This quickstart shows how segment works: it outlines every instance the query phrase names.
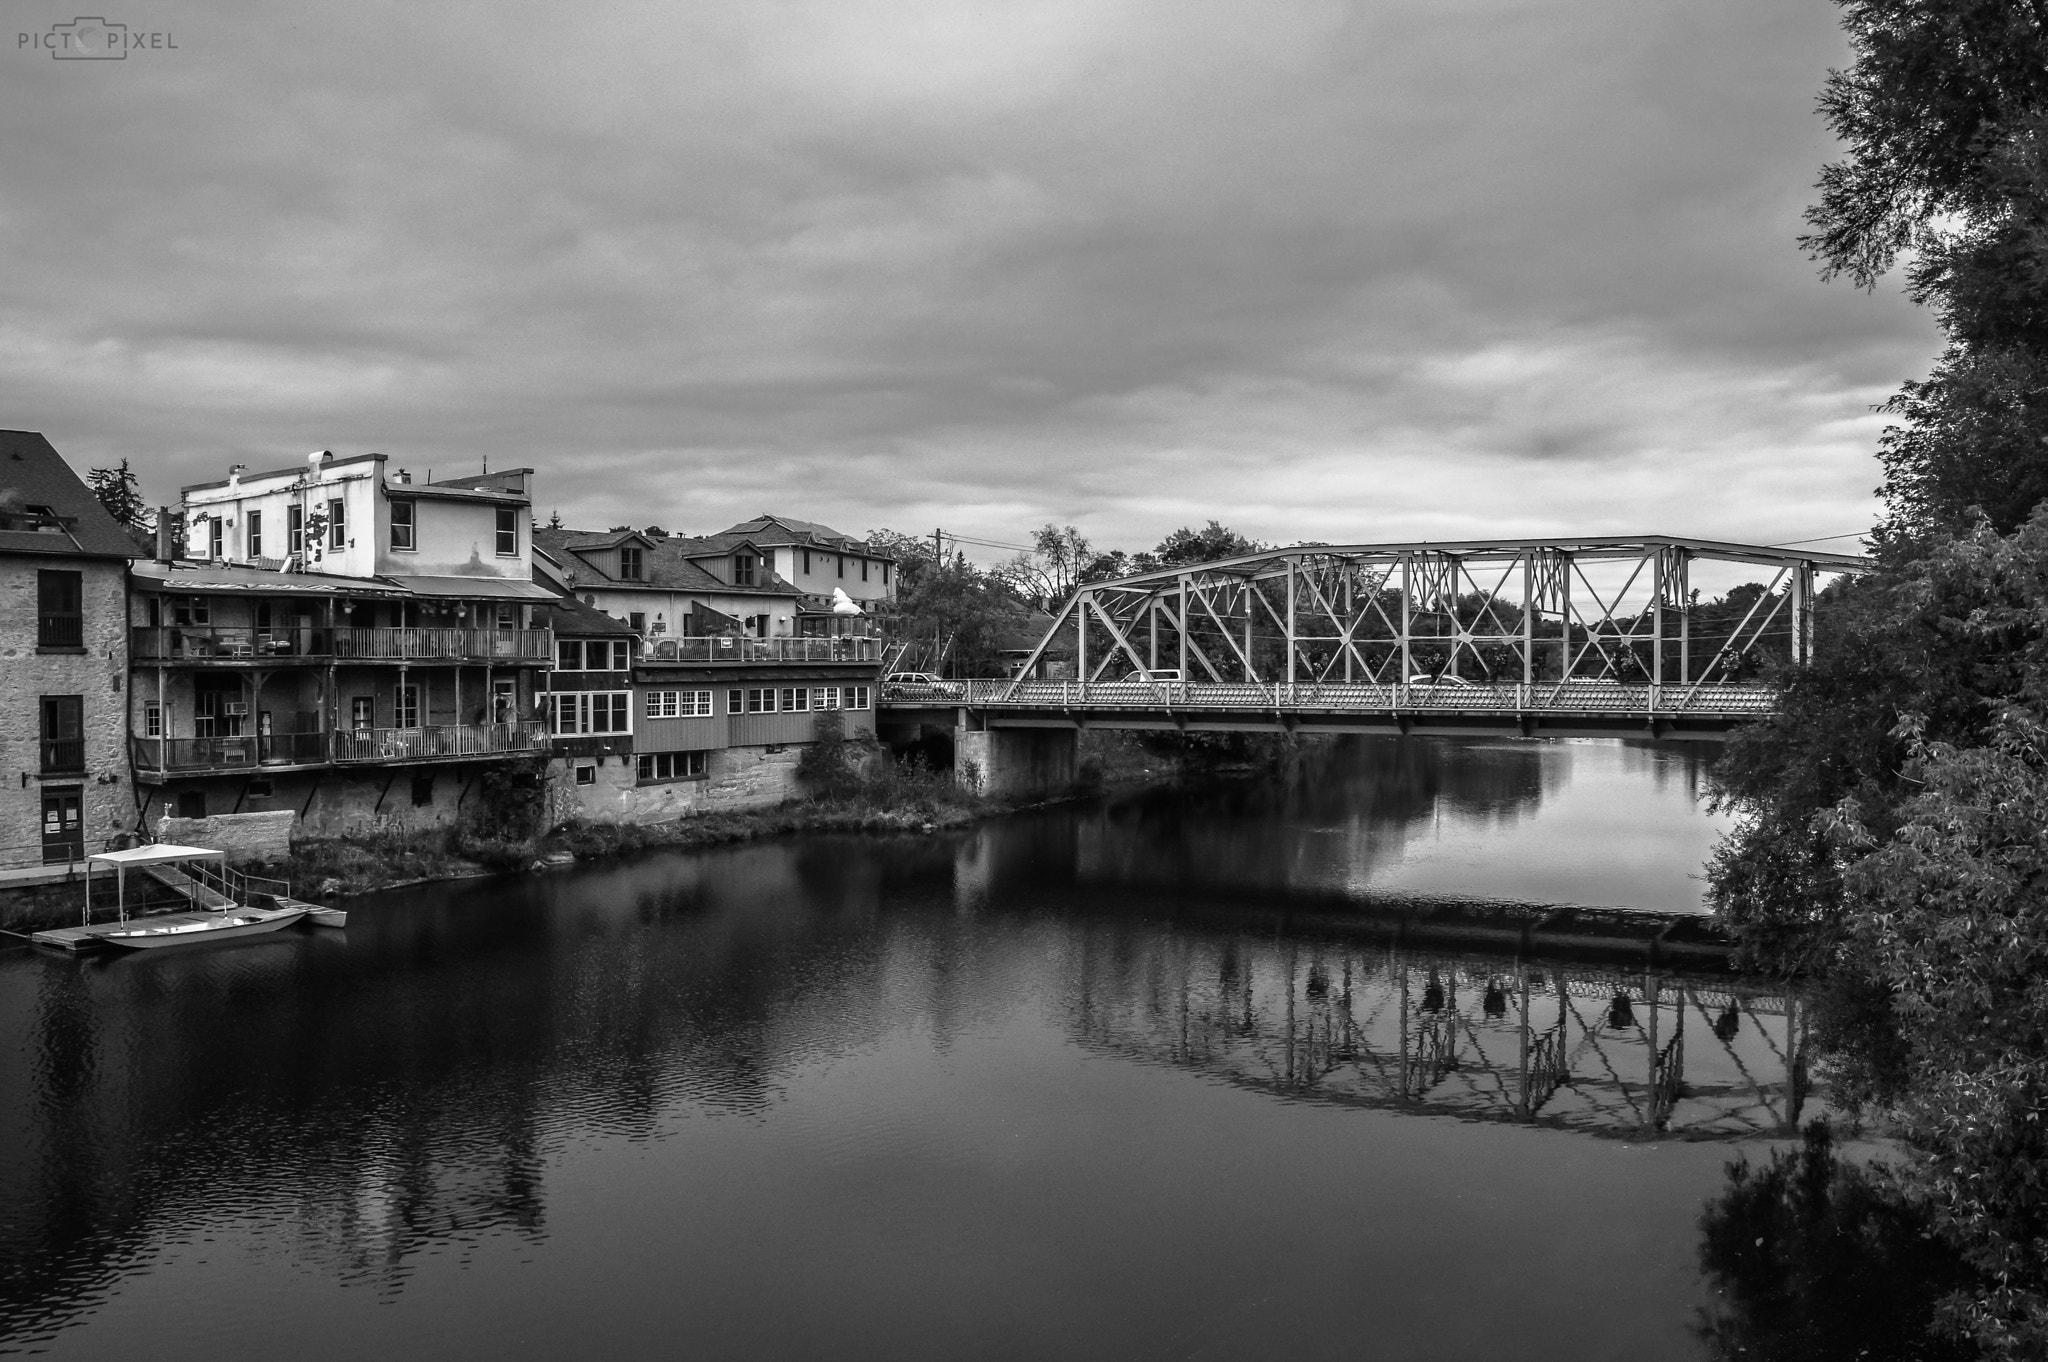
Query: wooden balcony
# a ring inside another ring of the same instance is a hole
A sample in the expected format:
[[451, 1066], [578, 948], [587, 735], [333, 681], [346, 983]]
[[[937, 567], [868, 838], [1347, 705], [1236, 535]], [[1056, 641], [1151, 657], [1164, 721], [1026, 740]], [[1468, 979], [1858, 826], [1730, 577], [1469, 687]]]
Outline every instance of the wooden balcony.
[[427, 762], [517, 755], [546, 750], [549, 740], [545, 725], [535, 722], [517, 723], [437, 725], [406, 729], [377, 728], [342, 732], [162, 739], [131, 737], [131, 748], [138, 771], [156, 774], [216, 774], [299, 767]]
[[880, 658], [881, 639], [860, 636], [755, 638], [723, 636], [658, 639], [644, 645], [639, 665], [687, 664], [692, 665], [757, 665], [761, 663], [872, 663]]
[[141, 626], [131, 630], [131, 657], [138, 661], [167, 661], [202, 664], [287, 664], [297, 662], [362, 661], [439, 662], [527, 666], [548, 664], [554, 653], [552, 634], [546, 630], [486, 630], [439, 628], [292, 628], [260, 629], [238, 626]]

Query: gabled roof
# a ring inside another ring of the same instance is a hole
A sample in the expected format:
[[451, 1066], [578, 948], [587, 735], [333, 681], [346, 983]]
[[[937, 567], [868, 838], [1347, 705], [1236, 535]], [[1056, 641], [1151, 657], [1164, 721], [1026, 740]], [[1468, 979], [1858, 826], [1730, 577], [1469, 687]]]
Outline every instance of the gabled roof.
[[[126, 560], [141, 556], [135, 544], [42, 434], [28, 431], [0, 430], [0, 552]], [[48, 508], [48, 516], [35, 511], [37, 507]]]
[[892, 556], [850, 536], [824, 525], [775, 514], [763, 514], [697, 540], [712, 551], [737, 547], [744, 543], [766, 548], [789, 546], [826, 549], [835, 552], [857, 552], [875, 558], [888, 558]]
[[554, 631], [558, 636], [630, 636], [634, 632], [628, 624], [570, 597], [557, 599], [551, 607], [551, 620]]
[[[796, 588], [771, 572], [767, 581], [750, 587], [724, 582], [691, 560], [692, 556], [716, 556], [701, 552], [700, 541], [679, 537], [654, 542], [635, 531], [603, 533], [539, 526], [532, 531], [535, 547], [561, 567], [575, 589], [598, 585], [610, 589], [650, 589], [705, 594], [786, 596], [800, 595]], [[629, 581], [617, 578], [582, 553], [612, 547], [630, 536], [647, 546], [642, 559], [642, 579]]]

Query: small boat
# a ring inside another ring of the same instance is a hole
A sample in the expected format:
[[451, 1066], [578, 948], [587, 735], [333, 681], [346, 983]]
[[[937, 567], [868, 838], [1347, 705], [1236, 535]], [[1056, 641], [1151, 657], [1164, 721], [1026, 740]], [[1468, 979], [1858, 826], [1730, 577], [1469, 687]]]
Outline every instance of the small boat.
[[196, 917], [179, 915], [181, 920], [154, 926], [137, 926], [99, 933], [100, 939], [111, 945], [134, 949], [151, 949], [196, 944], [269, 933], [291, 926], [306, 916], [305, 908], [255, 909], [251, 908]]

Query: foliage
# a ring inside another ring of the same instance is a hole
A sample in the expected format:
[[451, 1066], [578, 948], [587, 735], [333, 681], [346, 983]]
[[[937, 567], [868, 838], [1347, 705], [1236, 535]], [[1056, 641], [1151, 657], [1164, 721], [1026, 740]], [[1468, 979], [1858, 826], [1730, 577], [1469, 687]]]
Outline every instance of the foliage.
[[130, 530], [142, 530], [150, 525], [150, 509], [141, 494], [136, 476], [125, 458], [114, 468], [91, 468], [87, 480], [89, 489], [118, 524]]
[[2004, 0], [1840, 0], [1857, 58], [1851, 69], [1830, 73], [1819, 108], [1850, 152], [1822, 173], [1820, 201], [1806, 214], [1813, 231], [1802, 240], [1829, 274], [1845, 273], [1867, 288], [1909, 250], [1908, 292], [1936, 310], [1951, 343], [1927, 380], [1907, 385], [1886, 409], [1903, 422], [1887, 431], [1881, 449], [1889, 514], [1879, 542], [1896, 561], [1908, 561], [1937, 535], [1964, 528], [1979, 507], [2001, 531], [2017, 528], [2048, 488], [2048, 253], [2048, 9]]
[[1009, 633], [1025, 612], [1004, 575], [978, 569], [961, 554], [956, 554], [950, 561], [935, 565], [928, 555], [921, 560], [903, 560], [915, 565], [901, 572], [895, 601], [875, 609], [887, 637], [908, 645], [904, 666], [954, 676], [985, 676], [1002, 674], [1002, 648]]
[[1929, 1235], [1929, 1215], [1899, 1197], [1882, 1177], [1839, 1159], [1828, 1124], [1817, 1120], [1809, 1125], [1797, 1152], [1774, 1152], [1761, 1170], [1742, 1160], [1728, 1166], [1728, 1187], [1702, 1216], [1701, 1266], [1719, 1297], [1713, 1310], [1703, 1312], [1697, 1331], [1716, 1360], [1754, 1362], [1811, 1362], [1962, 1358], [1969, 1355], [1956, 1341], [1931, 1336], [1928, 1326], [1939, 1298], [1965, 1278], [1952, 1253]]

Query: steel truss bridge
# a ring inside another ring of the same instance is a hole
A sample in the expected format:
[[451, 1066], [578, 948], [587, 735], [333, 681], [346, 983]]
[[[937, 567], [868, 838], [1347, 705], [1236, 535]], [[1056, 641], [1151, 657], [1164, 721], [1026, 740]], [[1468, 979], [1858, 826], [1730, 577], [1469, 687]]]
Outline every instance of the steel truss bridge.
[[1297, 546], [1081, 586], [1011, 680], [883, 686], [882, 703], [894, 709], [965, 709], [986, 726], [1421, 731], [1628, 734], [1712, 739], [1775, 708], [1775, 690], [1765, 679], [1768, 660], [1809, 661], [1818, 584], [1823, 577], [1868, 571], [1866, 558], [1804, 550], [1656, 536]]

